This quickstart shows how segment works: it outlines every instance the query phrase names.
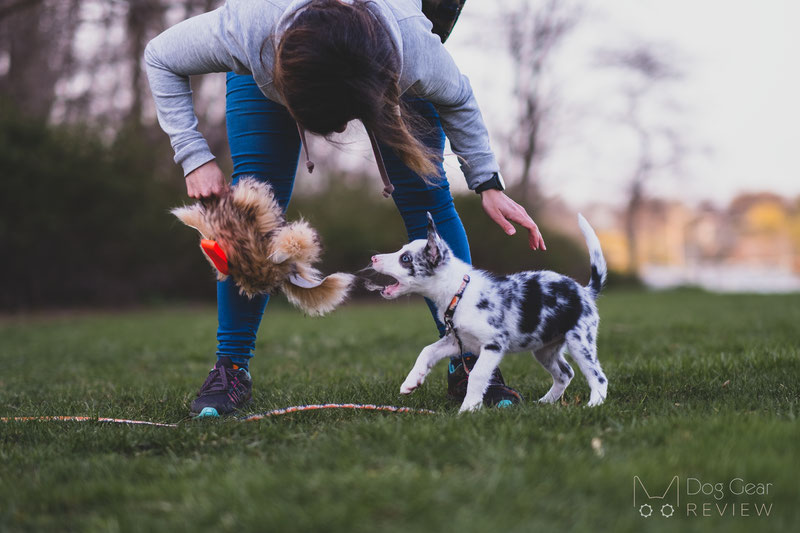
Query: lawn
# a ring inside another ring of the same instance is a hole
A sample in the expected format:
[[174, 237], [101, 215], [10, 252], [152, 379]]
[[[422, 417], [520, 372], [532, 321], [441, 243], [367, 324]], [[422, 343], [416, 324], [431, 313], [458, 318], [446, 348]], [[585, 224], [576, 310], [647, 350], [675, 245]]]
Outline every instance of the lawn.
[[[712, 295], [689, 290], [661, 293], [609, 292], [600, 299], [599, 357], [610, 380], [608, 401], [599, 408], [584, 408], [589, 388], [577, 375], [560, 406], [535, 403], [550, 385], [549, 375], [527, 354], [508, 355], [502, 366], [506, 379], [528, 399], [524, 406], [459, 416], [444, 397], [446, 363], [440, 363], [424, 386], [409, 397], [399, 397], [398, 389], [421, 347], [436, 337], [422, 300], [401, 303], [351, 304], [323, 319], [306, 318], [290, 308], [275, 304], [265, 319], [252, 372], [256, 386], [248, 414], [298, 404], [330, 402], [378, 403], [433, 409], [437, 414], [392, 414], [336, 410], [299, 413], [253, 422], [187, 419], [188, 405], [213, 361], [215, 314], [212, 309], [173, 308], [131, 312], [40, 315], [0, 318], [0, 416], [91, 415], [180, 423], [178, 428], [63, 422], [0, 422], [0, 531], [429, 531], [433, 532], [628, 531], [791, 531], [800, 526], [800, 332], [800, 296]], [[639, 476], [652, 495], [663, 492], [676, 475], [680, 492], [673, 517], [661, 517], [662, 501], [652, 500], [653, 515], [644, 519], [633, 502], [633, 476]]]

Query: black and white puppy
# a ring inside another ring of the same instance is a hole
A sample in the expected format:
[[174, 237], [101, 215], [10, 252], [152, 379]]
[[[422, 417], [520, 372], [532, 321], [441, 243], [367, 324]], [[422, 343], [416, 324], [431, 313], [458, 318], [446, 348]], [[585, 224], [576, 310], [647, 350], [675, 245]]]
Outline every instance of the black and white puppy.
[[451, 332], [422, 350], [400, 390], [401, 394], [409, 394], [422, 384], [433, 366], [441, 359], [459, 354], [459, 337], [465, 351], [480, 355], [469, 377], [467, 393], [459, 412], [479, 410], [491, 375], [506, 352], [531, 350], [536, 358], [553, 377], [553, 386], [539, 401], [553, 403], [560, 398], [575, 374], [563, 355], [567, 350], [588, 381], [591, 390], [588, 406], [600, 405], [606, 399], [608, 382], [597, 358], [596, 342], [599, 319], [596, 300], [606, 278], [607, 266], [596, 234], [582, 215], [578, 216], [579, 225], [589, 248], [591, 263], [591, 280], [585, 287], [569, 277], [550, 271], [528, 271], [505, 276], [496, 276], [474, 268], [456, 258], [437, 232], [432, 217], [428, 214], [428, 239], [415, 240], [394, 253], [372, 256], [372, 266], [377, 272], [393, 277], [397, 281], [380, 292], [385, 299], [393, 299], [407, 293], [418, 293], [432, 300], [438, 309], [438, 318], [444, 322], [445, 313], [468, 275], [469, 280], [451, 318], [456, 333]]

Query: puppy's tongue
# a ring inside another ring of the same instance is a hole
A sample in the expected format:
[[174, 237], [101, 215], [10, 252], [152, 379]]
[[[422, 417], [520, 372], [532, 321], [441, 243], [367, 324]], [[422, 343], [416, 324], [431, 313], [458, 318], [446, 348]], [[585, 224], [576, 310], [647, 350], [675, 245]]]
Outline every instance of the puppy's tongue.
[[400, 284], [399, 282], [392, 285], [386, 287], [382, 290], [381, 294], [385, 297], [389, 297], [390, 296], [400, 288]]

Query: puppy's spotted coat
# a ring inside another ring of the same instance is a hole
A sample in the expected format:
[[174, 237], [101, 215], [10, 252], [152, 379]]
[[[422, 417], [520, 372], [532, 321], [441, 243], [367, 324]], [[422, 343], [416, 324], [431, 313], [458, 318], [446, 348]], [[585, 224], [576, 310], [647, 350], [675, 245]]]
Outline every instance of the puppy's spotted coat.
[[[575, 374], [563, 354], [568, 351], [588, 381], [591, 391], [588, 406], [600, 405], [606, 399], [608, 382], [597, 358], [596, 342], [599, 317], [595, 301], [605, 281], [607, 269], [598, 238], [585, 218], [579, 215], [579, 225], [588, 245], [591, 261], [591, 280], [585, 287], [570, 278], [551, 271], [529, 271], [506, 276], [496, 276], [474, 268], [456, 258], [437, 232], [432, 217], [428, 214], [428, 238], [414, 241], [394, 253], [373, 256], [372, 265], [376, 271], [393, 277], [397, 282], [381, 291], [383, 298], [392, 299], [404, 294], [417, 293], [427, 297], [437, 305], [439, 319], [444, 321], [444, 314], [467, 274], [471, 278], [453, 315], [453, 324], [466, 352], [479, 353], [479, 358], [469, 377], [467, 392], [460, 412], [479, 409], [491, 375], [506, 352], [529, 350], [553, 377], [553, 386], [539, 401], [553, 403], [559, 399]], [[401, 388], [401, 393], [408, 394], [421, 385], [432, 368], [440, 360], [460, 353], [456, 335], [450, 333], [423, 349]]]

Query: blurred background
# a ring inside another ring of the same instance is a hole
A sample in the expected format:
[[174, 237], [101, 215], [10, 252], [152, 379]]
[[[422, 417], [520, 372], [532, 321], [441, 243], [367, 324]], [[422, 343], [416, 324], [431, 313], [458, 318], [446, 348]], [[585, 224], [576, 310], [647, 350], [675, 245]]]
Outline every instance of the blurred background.
[[[473, 85], [512, 196], [527, 207], [542, 229], [549, 251], [529, 252], [524, 234], [508, 238], [483, 213], [477, 196], [467, 190], [453, 155], [444, 164], [472, 245], [474, 263], [498, 273], [547, 267], [587, 280], [588, 258], [577, 228], [576, 213], [582, 211], [596, 228], [613, 272], [610, 284], [659, 288], [692, 285], [715, 291], [800, 292], [800, 166], [795, 155], [800, 104], [800, 65], [790, 59], [800, 48], [800, 35], [791, 24], [800, 19], [800, 5], [790, 0], [704, 0], [618, 0], [614, 2], [555, 0], [468, 1], [447, 47]], [[179, 301], [214, 301], [213, 275], [197, 248], [195, 233], [176, 222], [167, 210], [187, 201], [181, 170], [173, 163], [168, 137], [159, 129], [141, 62], [147, 41], [174, 23], [221, 5], [218, 0], [0, 0], [0, 311], [149, 304]], [[318, 168], [312, 176], [300, 168], [289, 217], [305, 216], [320, 230], [326, 250], [322, 270], [358, 270], [375, 251], [392, 251], [405, 242], [405, 231], [392, 202], [380, 196], [381, 185], [362, 127], [354, 124], [332, 143], [316, 138], [309, 142]], [[231, 170], [224, 127], [224, 73], [192, 78], [196, 109], [202, 130], [224, 169]]]

